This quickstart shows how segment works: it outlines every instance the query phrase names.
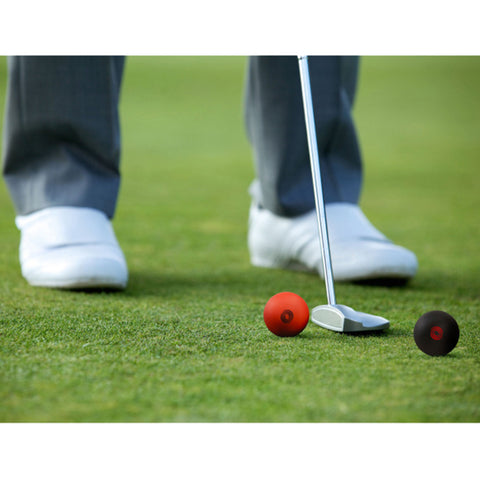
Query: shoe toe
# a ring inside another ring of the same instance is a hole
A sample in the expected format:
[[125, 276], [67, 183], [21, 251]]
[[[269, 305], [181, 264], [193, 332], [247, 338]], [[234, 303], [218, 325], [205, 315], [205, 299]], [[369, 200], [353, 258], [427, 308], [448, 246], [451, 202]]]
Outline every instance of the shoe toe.
[[340, 242], [332, 247], [332, 261], [335, 279], [339, 281], [352, 281], [382, 278], [401, 279], [408, 279], [413, 277], [416, 273], [418, 269], [418, 262], [416, 257], [412, 252], [405, 248], [392, 243], [367, 239], [347, 242]]

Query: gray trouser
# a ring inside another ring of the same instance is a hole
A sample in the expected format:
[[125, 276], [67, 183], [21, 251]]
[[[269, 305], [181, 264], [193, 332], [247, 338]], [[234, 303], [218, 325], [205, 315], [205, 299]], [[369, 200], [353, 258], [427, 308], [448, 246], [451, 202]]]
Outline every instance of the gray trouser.
[[8, 61], [9, 75], [3, 149], [3, 173], [17, 213], [21, 215], [52, 206], [76, 206], [96, 208], [103, 211], [111, 218], [114, 213], [119, 187], [120, 132], [118, 110], [119, 95], [124, 63], [124, 57], [11, 57]]
[[[253, 148], [258, 181], [251, 190], [259, 204], [280, 215], [293, 216], [305, 213], [314, 208], [314, 200], [297, 57], [250, 57], [247, 80], [246, 117], [247, 131]], [[358, 73], [358, 57], [310, 57], [309, 65], [316, 124], [316, 129], [322, 176], [322, 184], [326, 203], [339, 202], [358, 203], [362, 180], [362, 169], [361, 158], [351, 112], [354, 99]]]
[[[3, 171], [17, 214], [24, 215], [49, 206], [78, 206], [96, 208], [113, 217], [119, 189], [120, 132], [118, 105], [124, 62], [124, 57], [11, 57], [9, 61], [9, 76], [3, 150]], [[249, 61], [245, 105], [247, 131], [253, 147], [258, 183], [253, 194], [263, 206], [281, 215], [297, 215], [314, 208], [312, 187], [297, 61], [296, 57], [252, 57]], [[312, 57], [310, 61], [311, 81], [316, 112], [317, 130], [326, 201], [358, 202], [361, 183], [361, 161], [351, 114], [357, 77], [358, 59], [354, 57]]]

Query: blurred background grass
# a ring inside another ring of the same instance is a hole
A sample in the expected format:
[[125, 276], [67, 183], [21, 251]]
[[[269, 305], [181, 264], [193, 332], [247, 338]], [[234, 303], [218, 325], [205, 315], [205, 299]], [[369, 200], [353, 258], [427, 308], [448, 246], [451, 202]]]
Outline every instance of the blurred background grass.
[[[249, 200], [247, 189], [254, 172], [243, 125], [243, 87], [246, 59], [242, 57], [132, 57], [127, 60], [121, 103], [123, 142], [121, 191], [114, 225], [132, 273], [127, 291], [119, 294], [62, 292], [30, 288], [20, 276], [17, 256], [19, 235], [14, 226], [14, 213], [3, 182], [0, 186], [0, 257], [3, 281], [0, 285], [0, 421], [324, 421], [351, 422], [478, 421], [480, 417], [479, 328], [480, 297], [479, 212], [480, 96], [480, 57], [363, 57], [355, 113], [365, 161], [365, 184], [361, 204], [368, 216], [386, 235], [418, 254], [420, 273], [406, 289], [337, 285], [338, 300], [359, 310], [383, 315], [393, 322], [386, 335], [355, 337], [333, 334], [310, 325], [297, 339], [277, 339], [263, 326], [262, 308], [270, 296], [285, 289], [300, 293], [311, 307], [324, 302], [324, 287], [315, 276], [251, 268], [245, 241]], [[458, 319], [462, 332], [458, 347], [446, 358], [429, 358], [415, 347], [411, 331], [418, 316], [430, 309], [445, 309]], [[5, 61], [0, 62], [0, 106], [3, 111], [6, 74]]]

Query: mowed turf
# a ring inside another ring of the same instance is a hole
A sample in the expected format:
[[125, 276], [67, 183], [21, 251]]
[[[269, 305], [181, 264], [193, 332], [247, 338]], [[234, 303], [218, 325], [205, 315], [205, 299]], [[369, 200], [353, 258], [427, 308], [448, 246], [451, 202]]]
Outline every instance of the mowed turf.
[[[417, 276], [406, 288], [337, 284], [337, 300], [365, 313], [381, 314], [392, 321], [386, 333], [364, 336], [339, 335], [311, 324], [296, 338], [277, 338], [267, 330], [261, 317], [266, 300], [279, 291], [293, 291], [305, 298], [310, 308], [325, 302], [324, 285], [315, 275], [260, 269], [250, 266], [246, 242], [249, 199], [247, 188], [255, 173], [242, 119], [245, 61], [244, 57], [128, 58], [121, 100], [123, 143], [122, 166], [123, 179], [114, 226], [130, 267], [130, 285], [123, 293], [56, 291], [29, 287], [21, 276], [17, 257], [19, 234], [14, 225], [14, 211], [3, 182], [0, 187], [0, 422], [476, 422], [480, 420], [480, 225], [478, 213], [480, 209], [480, 59], [476, 57], [364, 57], [355, 111], [365, 162], [365, 182], [361, 205], [373, 223], [392, 239], [416, 252], [420, 266]], [[461, 331], [458, 346], [446, 357], [428, 357], [414, 345], [413, 328], [420, 314], [436, 309], [446, 310], [457, 319]], [[4, 60], [0, 64], [0, 103], [3, 111], [6, 69]]]

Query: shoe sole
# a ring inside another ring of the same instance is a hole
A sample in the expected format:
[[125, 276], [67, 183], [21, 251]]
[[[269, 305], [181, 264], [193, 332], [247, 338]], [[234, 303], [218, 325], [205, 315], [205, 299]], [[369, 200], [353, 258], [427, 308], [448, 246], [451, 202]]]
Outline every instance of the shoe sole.
[[118, 291], [123, 290], [127, 287], [127, 282], [122, 282], [114, 281], [111, 279], [77, 279], [57, 281], [53, 280], [48, 281], [36, 280], [30, 280], [27, 278], [28, 283], [32, 286], [65, 290], [113, 290]]
[[90, 258], [80, 262], [76, 259], [70, 259], [70, 262], [51, 262], [23, 272], [24, 276], [30, 285], [37, 287], [41, 287], [70, 290], [102, 289], [121, 290], [125, 289], [128, 281], [128, 271], [125, 263], [121, 260]]

